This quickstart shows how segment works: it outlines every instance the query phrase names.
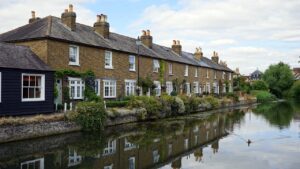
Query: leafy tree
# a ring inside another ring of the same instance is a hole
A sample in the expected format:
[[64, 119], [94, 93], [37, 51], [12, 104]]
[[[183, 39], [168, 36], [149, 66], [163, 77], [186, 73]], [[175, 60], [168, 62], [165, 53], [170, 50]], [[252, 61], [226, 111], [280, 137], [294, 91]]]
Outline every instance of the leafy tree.
[[292, 97], [293, 97], [299, 100], [300, 98], [300, 81], [296, 81], [293, 85], [291, 89], [291, 93]]
[[241, 91], [249, 93], [251, 89], [251, 86], [249, 82], [247, 82], [245, 77], [236, 77], [238, 78], [234, 78], [233, 81], [234, 91]]
[[255, 90], [268, 90], [268, 86], [266, 82], [261, 80], [257, 80], [259, 81], [254, 81], [252, 85], [252, 89]]
[[294, 81], [294, 78], [291, 70], [289, 66], [289, 65], [286, 64], [282, 62], [279, 63], [274, 65], [269, 66], [269, 67], [265, 72], [263, 75], [263, 79], [269, 86], [271, 94], [272, 93], [277, 96], [277, 97], [282, 98], [283, 94], [283, 92], [289, 89], [292, 85]]

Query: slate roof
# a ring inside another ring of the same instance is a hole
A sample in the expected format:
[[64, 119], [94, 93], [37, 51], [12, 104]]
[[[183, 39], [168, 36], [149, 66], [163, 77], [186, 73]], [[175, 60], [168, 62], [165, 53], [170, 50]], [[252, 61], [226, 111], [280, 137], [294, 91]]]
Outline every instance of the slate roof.
[[[110, 32], [109, 39], [104, 38], [95, 32], [93, 27], [77, 23], [76, 24], [76, 31], [71, 31], [67, 26], [62, 23], [60, 18], [52, 16], [48, 16], [32, 23], [23, 26], [8, 32], [4, 33], [0, 35], [0, 41], [7, 42], [22, 41], [36, 39], [49, 38], [53, 38], [59, 40], [68, 41], [72, 43], [77, 43], [120, 51], [137, 54], [137, 50], [136, 39], [122, 35], [116, 33]], [[143, 45], [139, 49], [139, 54], [145, 56], [162, 59], [193, 65], [212, 68], [214, 69], [227, 71], [234, 72], [227, 67], [217, 64], [213, 62], [209, 59], [205, 57], [199, 61], [195, 60], [192, 53], [185, 52], [180, 56], [173, 52], [171, 48], [155, 44], [153, 44], [152, 50]]]
[[29, 47], [15, 45], [13, 44], [0, 43], [0, 68], [6, 68], [25, 69], [34, 70], [51, 71], [50, 67], [43, 62], [38, 56], [31, 51]]
[[258, 75], [262, 75], [264, 73], [260, 72], [262, 71], [256, 70], [252, 73], [251, 72], [251, 76]]

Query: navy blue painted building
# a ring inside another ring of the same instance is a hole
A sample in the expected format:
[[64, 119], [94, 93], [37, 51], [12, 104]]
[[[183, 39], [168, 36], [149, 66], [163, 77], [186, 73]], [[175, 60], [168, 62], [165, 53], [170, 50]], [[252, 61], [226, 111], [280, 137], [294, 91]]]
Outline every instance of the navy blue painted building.
[[0, 115], [17, 115], [34, 114], [49, 113], [54, 112], [54, 72], [42, 61], [27, 47], [23, 46], [19, 46], [11, 44], [0, 43]]

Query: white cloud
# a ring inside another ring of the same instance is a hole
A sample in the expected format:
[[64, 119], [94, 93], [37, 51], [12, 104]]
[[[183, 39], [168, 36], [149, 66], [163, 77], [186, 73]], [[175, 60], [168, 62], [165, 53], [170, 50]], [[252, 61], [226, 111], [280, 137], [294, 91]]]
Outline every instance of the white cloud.
[[[170, 43], [166, 44], [170, 46], [172, 39], [180, 39], [185, 50], [193, 52], [195, 47], [201, 45], [206, 56], [210, 56], [213, 50], [217, 50], [220, 54], [221, 60], [226, 60], [231, 68], [240, 67], [241, 72], [247, 74], [253, 71], [257, 68], [264, 70], [269, 64], [283, 61], [297, 67], [297, 58], [300, 47], [300, 14], [298, 11], [300, 4], [300, 0], [290, 0], [288, 3], [284, 0], [272, 0], [267, 1], [257, 0], [252, 1], [244, 0], [214, 0], [210, 1], [202, 0], [177, 0], [179, 7], [174, 8], [169, 4], [153, 5], [146, 8], [141, 16], [138, 20], [131, 24], [130, 29], [136, 29], [147, 28], [151, 29], [154, 36], [154, 41], [166, 45], [165, 41]], [[283, 45], [282, 47], [277, 47]]]
[[88, 24], [92, 25], [92, 24], [96, 19], [96, 15], [90, 10], [84, 7], [84, 3], [92, 3], [94, 0], [73, 0], [72, 2], [69, 0], [51, 0], [51, 2], [47, 1], [37, 0], [11, 0], [13, 1], [0, 0], [0, 23], [2, 23], [0, 29], [0, 33], [2, 33], [26, 24], [31, 16], [31, 12], [32, 10], [36, 11], [36, 16], [41, 18], [45, 17], [49, 15], [60, 17], [63, 11], [68, 8], [68, 3], [72, 3], [74, 7], [74, 11], [77, 13], [80, 13], [80, 15], [77, 15], [77, 22]]

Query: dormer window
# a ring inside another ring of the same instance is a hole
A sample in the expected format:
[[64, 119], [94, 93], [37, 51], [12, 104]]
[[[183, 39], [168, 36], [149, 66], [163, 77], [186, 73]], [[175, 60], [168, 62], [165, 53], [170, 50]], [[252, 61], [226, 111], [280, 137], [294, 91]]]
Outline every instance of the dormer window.
[[156, 59], [154, 59], [153, 62], [153, 72], [158, 72], [159, 68], [160, 68], [159, 61]]
[[110, 51], [105, 51], [105, 68], [108, 69], [113, 69], [112, 60], [112, 52]]
[[75, 65], [79, 66], [79, 48], [78, 46], [70, 45], [69, 48], [69, 65]]
[[185, 66], [184, 76], [188, 76], [188, 65]]

